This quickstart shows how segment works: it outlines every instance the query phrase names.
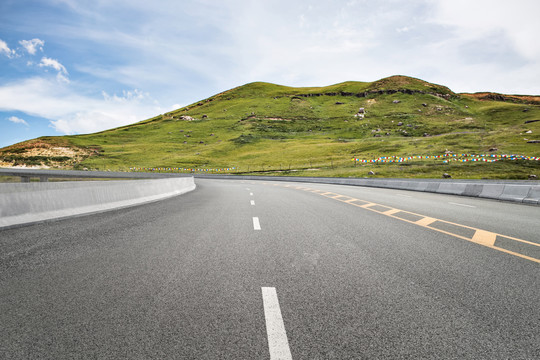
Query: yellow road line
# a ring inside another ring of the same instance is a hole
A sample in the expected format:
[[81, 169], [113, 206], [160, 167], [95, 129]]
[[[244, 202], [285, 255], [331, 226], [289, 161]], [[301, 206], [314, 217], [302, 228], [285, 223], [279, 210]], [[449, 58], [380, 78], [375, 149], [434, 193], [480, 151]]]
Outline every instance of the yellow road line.
[[414, 223], [414, 224], [422, 226], [427, 227], [434, 222], [438, 220], [437, 219], [429, 217], [424, 217], [424, 218], [415, 222]]
[[494, 246], [496, 239], [496, 234], [494, 233], [482, 230], [476, 230], [475, 234], [471, 240], [472, 241], [479, 244], [487, 246]]
[[360, 205], [352, 204], [358, 207], [365, 208], [366, 208], [366, 209], [374, 205], [377, 205], [374, 203], [369, 203], [362, 205]]
[[402, 210], [396, 209], [390, 209], [390, 210], [383, 212], [382, 213], [382, 214], [387, 215], [392, 215], [401, 211]]
[[[465, 240], [522, 258], [538, 263], [540, 263], [540, 259], [529, 256], [506, 249], [495, 245], [498, 235], [506, 239], [515, 241], [538, 247], [540, 247], [539, 243], [529, 241], [505, 235], [451, 222], [444, 220], [423, 215], [364, 200], [357, 199], [352, 197], [316, 189], [303, 188], [303, 190], [309, 191], [341, 202], [365, 209], [403, 221]], [[453, 226], [474, 231], [473, 237], [468, 237], [432, 226], [435, 221]], [[415, 221], [396, 216], [397, 213], [402, 213], [411, 215], [421, 218]], [[372, 208], [377, 206], [386, 208], [389, 210], [382, 211]], [[357, 204], [354, 202], [363, 202], [364, 204]], [[292, 187], [287, 185], [280, 185], [286, 187]], [[340, 199], [345, 197], [347, 200]]]
[[338, 198], [342, 198], [351, 199], [349, 198], [351, 197], [342, 195], [338, 195], [334, 197], [333, 198], [337, 200], [344, 201], [340, 199]]

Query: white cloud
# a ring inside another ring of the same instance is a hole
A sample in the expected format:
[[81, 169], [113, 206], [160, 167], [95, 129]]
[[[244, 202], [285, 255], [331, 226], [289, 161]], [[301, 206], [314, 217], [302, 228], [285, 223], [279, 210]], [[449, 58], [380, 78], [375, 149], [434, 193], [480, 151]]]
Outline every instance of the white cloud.
[[510, 39], [519, 53], [531, 59], [540, 57], [540, 43], [537, 38], [540, 30], [540, 23], [537, 18], [540, 11], [540, 3], [536, 0], [515, 0], [510, 3], [506, 1], [480, 0], [471, 1], [467, 0], [455, 0], [451, 1], [440, 1], [436, 3], [433, 21], [450, 27], [456, 37], [463, 41], [481, 38], [494, 33], [502, 33]]
[[68, 73], [66, 69], [61, 63], [54, 59], [43, 57], [40, 63], [39, 62], [39, 67], [51, 67], [56, 70], [58, 71], [57, 76], [57, 81], [61, 83], [68, 83], [70, 82], [68, 76], [67, 78]]
[[124, 125], [143, 120], [164, 112], [148, 94], [138, 90], [126, 91], [120, 95], [103, 92], [101, 96], [93, 97], [81, 94], [73, 85], [62, 83], [46, 78], [35, 77], [14, 83], [0, 86], [0, 111], [18, 111], [38, 117], [49, 119], [51, 127], [61, 134], [69, 134], [86, 133], [100, 131]]
[[62, 73], [67, 74], [67, 71], [65, 67], [60, 63], [57, 60], [45, 57], [43, 57], [39, 65], [41, 67], [51, 67], [58, 71]]
[[[535, 38], [540, 30], [535, 18], [540, 4], [537, 0], [517, 0], [511, 3], [499, 0], [459, 0], [453, 1], [431, 0], [408, 0], [406, 5], [396, 1], [347, 1], [331, 2], [316, 0], [305, 3], [286, 0], [213, 2], [208, 0], [176, 2], [159, 1], [159, 5], [142, 1], [99, 2], [99, 6], [68, 0], [63, 0], [83, 21], [47, 29], [73, 39], [74, 45], [90, 43], [101, 49], [114, 49], [111, 53], [125, 55], [120, 60], [115, 57], [113, 63], [90, 61], [70, 65], [79, 72], [132, 87], [148, 89], [170, 103], [196, 101], [195, 96], [206, 96], [248, 82], [259, 80], [294, 86], [325, 85], [347, 80], [373, 81], [394, 74], [408, 75], [451, 86], [454, 91], [471, 91], [492, 90], [502, 92], [521, 92], [538, 87], [538, 82], [529, 71], [539, 66], [540, 44]], [[120, 6], [130, 11], [130, 19], [136, 19], [137, 27], [116, 17]], [[488, 70], [504, 74], [505, 83], [499, 82], [490, 90], [494, 77], [481, 75]], [[479, 63], [485, 63], [484, 72], [477, 73]], [[501, 46], [497, 46], [496, 37], [500, 36]], [[78, 26], [84, 26], [85, 32], [78, 31]], [[271, 27], [260, 24], [271, 23]]]
[[397, 28], [396, 27], [396, 31], [399, 33], [403, 33], [408, 32], [412, 29], [410, 27], [404, 26], [405, 27]]
[[23, 40], [19, 41], [19, 45], [20, 43], [26, 50], [29, 54], [34, 55], [35, 55], [37, 50], [43, 51], [44, 41], [36, 38], [35, 38], [31, 40]]
[[47, 78], [37, 77], [33, 77], [0, 86], [0, 111], [20, 111], [32, 115], [40, 116], [45, 118], [52, 119], [56, 118], [70, 112], [75, 112], [79, 106], [85, 106], [83, 102], [85, 99], [70, 91], [67, 86]]
[[63, 73], [59, 72], [56, 77], [57, 81], [63, 83], [68, 83], [70, 82], [69, 78], [65, 75]]
[[138, 90], [124, 91], [122, 97], [115, 94], [110, 95], [105, 92], [102, 93], [103, 99], [92, 99], [93, 105], [87, 106], [79, 111], [70, 112], [56, 119], [51, 121], [51, 126], [57, 131], [64, 134], [87, 133], [94, 132], [134, 123], [156, 115], [156, 114], [162, 111], [148, 95]]
[[174, 104], [167, 109], [167, 112], [179, 109], [183, 107], [184, 105], [176, 103], [177, 104]]
[[7, 119], [7, 120], [14, 123], [18, 124], [22, 124], [28, 126], [30, 125], [23, 119], [19, 118], [15, 116], [12, 116]]
[[8, 46], [6, 42], [0, 39], [0, 54], [5, 54], [8, 58], [12, 58], [15, 54], [15, 50], [11, 50]]

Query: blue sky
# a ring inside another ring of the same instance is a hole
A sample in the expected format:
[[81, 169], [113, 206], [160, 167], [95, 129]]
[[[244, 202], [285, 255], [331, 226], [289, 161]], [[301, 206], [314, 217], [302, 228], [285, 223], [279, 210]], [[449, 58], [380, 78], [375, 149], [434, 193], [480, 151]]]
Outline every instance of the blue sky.
[[255, 81], [264, 81], [291, 86], [323, 86], [349, 80], [372, 81], [395, 74], [407, 75], [447, 86], [457, 92], [495, 91], [503, 93], [540, 95], [540, 20], [540, 2], [536, 0], [405, 0], [311, 1], [253, 0], [189, 0], [185, 1], [109, 0], [49, 0], [45, 1], [1, 0], [0, 6], [0, 147], [40, 136], [88, 133], [136, 122], [194, 102], [239, 85]]

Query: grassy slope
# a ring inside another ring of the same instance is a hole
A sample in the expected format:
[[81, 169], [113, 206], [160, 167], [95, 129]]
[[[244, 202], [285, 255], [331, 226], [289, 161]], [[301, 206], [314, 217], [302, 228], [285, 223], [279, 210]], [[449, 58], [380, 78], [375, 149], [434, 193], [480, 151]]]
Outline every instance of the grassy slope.
[[[131, 167], [179, 167], [222, 168], [236, 166], [241, 172], [268, 171], [295, 169], [294, 174], [328, 176], [365, 176], [371, 169], [379, 176], [404, 177], [440, 177], [443, 172], [449, 172], [455, 177], [523, 178], [532, 173], [540, 174], [538, 162], [504, 162], [489, 164], [443, 164], [439, 161], [398, 164], [356, 166], [351, 160], [353, 156], [369, 159], [381, 156], [436, 155], [446, 151], [486, 154], [493, 147], [500, 149], [496, 153], [513, 153], [535, 156], [540, 156], [540, 144], [528, 144], [523, 138], [540, 139], [540, 121], [524, 125], [524, 121], [540, 119], [540, 106], [496, 101], [480, 101], [471, 96], [458, 96], [445, 87], [406, 77], [392, 77], [372, 83], [348, 82], [321, 88], [293, 88], [265, 83], [253, 83], [230, 90], [184, 108], [135, 124], [94, 134], [40, 139], [46, 142], [67, 141], [76, 147], [98, 149], [99, 155], [89, 157], [77, 164], [78, 168], [125, 170]], [[376, 91], [401, 89], [425, 92], [410, 94], [399, 92], [391, 94]], [[361, 106], [366, 109], [366, 116], [363, 120], [353, 116]], [[192, 116], [196, 121], [180, 120], [179, 116]], [[360, 97], [349, 95], [366, 92], [368, 96]], [[446, 99], [429, 93], [447, 94]], [[530, 129], [533, 134], [523, 134]]]

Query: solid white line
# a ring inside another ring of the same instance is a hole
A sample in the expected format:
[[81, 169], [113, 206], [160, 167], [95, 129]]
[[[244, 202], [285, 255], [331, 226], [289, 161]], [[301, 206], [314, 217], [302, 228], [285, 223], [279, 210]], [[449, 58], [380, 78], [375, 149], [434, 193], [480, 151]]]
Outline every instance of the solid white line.
[[276, 290], [274, 287], [262, 287], [262, 294], [268, 341], [271, 360], [292, 360], [292, 356], [290, 350], [286, 333], [280, 308]]
[[250, 201], [251, 205], [255, 205], [255, 201], [253, 200]]
[[469, 205], [465, 204], [456, 203], [452, 202], [447, 202], [450, 204], [461, 206], [473, 208], [476, 208], [476, 206]]
[[253, 224], [254, 230], [261, 230], [260, 221], [259, 223], [259, 218], [257, 217], [253, 217]]

